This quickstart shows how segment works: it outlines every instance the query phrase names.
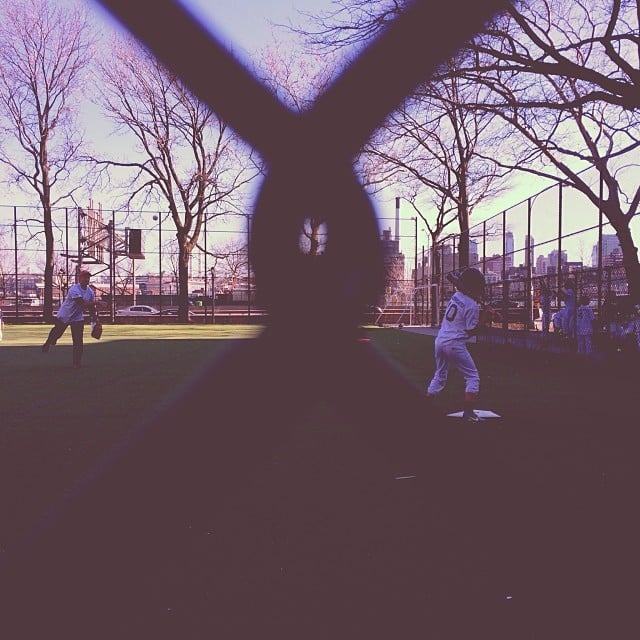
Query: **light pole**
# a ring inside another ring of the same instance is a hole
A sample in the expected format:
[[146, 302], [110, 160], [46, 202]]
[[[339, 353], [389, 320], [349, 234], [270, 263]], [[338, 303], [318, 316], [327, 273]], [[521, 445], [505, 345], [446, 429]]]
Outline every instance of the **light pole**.
[[216, 296], [215, 273], [215, 268], [213, 265], [210, 269], [211, 277], [212, 302], [212, 324], [215, 324], [215, 312]]
[[136, 303], [136, 292], [135, 271], [135, 259], [131, 257], [132, 273], [132, 285], [133, 301], [132, 303], [135, 307]]
[[162, 318], [163, 308], [162, 278], [163, 275], [162, 266], [162, 249], [161, 245], [162, 239], [162, 221], [160, 213], [152, 215], [153, 222], [157, 221], [158, 225], [157, 232], [158, 230], [158, 285], [159, 307], [160, 315]]
[[250, 251], [251, 237], [251, 227], [252, 213], [243, 213], [237, 212], [233, 214], [243, 218], [244, 218], [246, 226], [246, 258], [247, 264], [246, 268], [247, 298], [247, 317], [249, 323], [252, 312], [252, 294], [251, 271], [251, 255]]
[[413, 293], [414, 301], [414, 323], [417, 316], [418, 316], [418, 302], [417, 298], [418, 284], [418, 239], [417, 241], [418, 233], [418, 222], [417, 217], [413, 217], [414, 225], [414, 280], [413, 285], [414, 295]]

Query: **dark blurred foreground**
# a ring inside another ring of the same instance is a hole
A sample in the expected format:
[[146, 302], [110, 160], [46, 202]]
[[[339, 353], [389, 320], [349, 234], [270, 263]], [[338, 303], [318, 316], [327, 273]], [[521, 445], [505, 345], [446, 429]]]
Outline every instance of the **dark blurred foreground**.
[[[297, 638], [571, 639], [640, 637], [636, 609], [638, 596], [637, 419], [627, 413], [637, 402], [609, 404], [591, 397], [550, 418], [540, 398], [540, 408], [527, 415], [469, 425], [435, 412], [377, 361], [367, 344], [354, 341], [353, 351], [341, 352], [343, 370], [334, 366], [336, 354], [317, 353], [301, 338], [299, 353], [278, 355], [269, 339], [244, 344], [223, 367], [213, 368], [169, 414], [145, 424], [32, 533], [4, 551], [1, 598], [3, 638], [29, 638]], [[213, 390], [230, 393], [239, 380], [251, 390], [251, 406], [204, 421], [190, 419], [205, 412]], [[299, 363], [310, 356], [318, 362], [317, 378], [296, 375]], [[272, 363], [279, 358], [285, 374], [274, 372]], [[601, 381], [613, 387], [613, 371]], [[402, 406], [388, 407], [387, 397]]]

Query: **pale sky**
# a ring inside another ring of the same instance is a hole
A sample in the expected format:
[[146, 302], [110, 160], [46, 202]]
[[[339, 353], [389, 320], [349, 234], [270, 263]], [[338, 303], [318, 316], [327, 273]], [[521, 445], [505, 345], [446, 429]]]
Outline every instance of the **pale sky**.
[[269, 42], [273, 24], [297, 24], [305, 19], [300, 12], [317, 14], [331, 8], [331, 0], [179, 0], [186, 6], [230, 49], [240, 57], [244, 55], [249, 56]]
[[[182, 0], [241, 60], [270, 42], [273, 23], [278, 24], [300, 23], [305, 18], [300, 12], [316, 14], [332, 9], [332, 0]], [[530, 176], [517, 175], [513, 187], [501, 197], [481, 207], [471, 219], [472, 225], [507, 208], [513, 207], [508, 226], [513, 233], [517, 249], [523, 248], [527, 231], [526, 200], [547, 187], [549, 183]], [[538, 196], [534, 203], [534, 212], [549, 211], [550, 216], [535, 215], [530, 233], [536, 243], [544, 243], [557, 235], [557, 189], [552, 189]], [[574, 190], [565, 190], [564, 234], [597, 224], [596, 209]], [[569, 251], [569, 259], [590, 262], [591, 250], [598, 233], [593, 232], [564, 240], [563, 248]], [[391, 228], [394, 234], [395, 194], [390, 188], [383, 196], [377, 196], [373, 201], [381, 221], [381, 229]], [[414, 254], [414, 222], [405, 220], [413, 215], [410, 205], [401, 202], [401, 242], [407, 255]], [[425, 224], [418, 220], [418, 254], [427, 241], [426, 233], [421, 232]], [[535, 253], [546, 253], [556, 247], [553, 243]], [[492, 247], [492, 251], [502, 252], [501, 240]], [[281, 39], [284, 35], [281, 29], [277, 34]], [[613, 233], [611, 228], [604, 233]]]
[[[237, 57], [246, 60], [270, 41], [272, 25], [282, 24], [301, 23], [305, 20], [301, 12], [317, 14], [331, 8], [332, 0], [177, 0], [186, 7], [221, 40], [226, 47], [236, 53]], [[97, 14], [110, 22], [110, 16], [104, 11], [99, 3], [92, 0], [86, 0], [88, 4], [94, 8]], [[74, 0], [57, 0], [61, 3]]]
[[[252, 56], [271, 41], [274, 28], [279, 38], [284, 38], [285, 32], [272, 25], [296, 23], [303, 24], [305, 19], [301, 12], [316, 14], [332, 9], [332, 0], [180, 0], [242, 61], [248, 66]], [[546, 185], [521, 177], [516, 187], [510, 190], [498, 201], [486, 206], [473, 217], [472, 224], [513, 205], [517, 204], [532, 196]], [[374, 204], [379, 216], [381, 229], [391, 228], [394, 232], [395, 194], [391, 187], [384, 196], [375, 197]], [[403, 222], [401, 230], [403, 249], [408, 256], [414, 253], [413, 233], [415, 224], [411, 221]], [[428, 242], [423, 223], [418, 220], [418, 252]], [[91, 119], [106, 137], [111, 125], [96, 115]], [[110, 17], [102, 9], [98, 3], [88, 0], [87, 2], [103, 20], [110, 21]], [[526, 226], [521, 223], [518, 229], [514, 229], [517, 245], [523, 242]], [[408, 204], [404, 202], [401, 206], [401, 218], [408, 218], [413, 214]], [[534, 229], [532, 234], [536, 242], [541, 238], [542, 232]], [[112, 208], [116, 203], [103, 201], [105, 208]], [[61, 2], [70, 2], [74, 0], [57, 0]], [[1, 204], [16, 204], [6, 201]], [[549, 207], [555, 206], [550, 202]]]
[[[276, 31], [278, 38], [282, 39], [287, 33], [281, 29], [277, 29], [274, 25], [303, 24], [305, 19], [303, 13], [318, 14], [332, 9], [332, 0], [179, 0], [188, 7], [198, 19], [210, 29], [223, 44], [249, 67], [252, 56], [272, 40], [272, 32]], [[395, 211], [395, 194], [391, 188], [387, 193], [374, 197], [374, 205], [381, 220], [381, 229], [391, 228], [393, 234], [395, 227], [394, 221]], [[411, 217], [413, 213], [407, 203], [401, 204], [401, 216], [403, 220], [401, 228], [402, 243], [410, 243], [407, 253], [414, 253], [414, 242], [412, 236], [414, 232], [414, 223], [403, 219]], [[517, 193], [512, 192], [503, 198], [504, 203], [490, 205], [486, 215], [499, 211], [499, 207], [518, 203], [532, 193], [530, 181], [525, 191]], [[427, 242], [426, 235], [422, 233], [423, 223], [419, 220], [419, 246]]]

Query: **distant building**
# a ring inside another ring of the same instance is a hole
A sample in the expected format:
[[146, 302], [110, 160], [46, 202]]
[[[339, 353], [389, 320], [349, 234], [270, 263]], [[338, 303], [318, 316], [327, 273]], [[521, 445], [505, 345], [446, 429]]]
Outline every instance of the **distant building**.
[[478, 242], [470, 238], [469, 243], [469, 265], [472, 266], [479, 264]]
[[456, 255], [450, 245], [444, 245], [441, 249], [440, 255], [441, 273], [446, 274], [459, 269], [459, 260], [456, 259]]
[[497, 275], [498, 279], [502, 279], [503, 267], [503, 258], [500, 254], [495, 254], [485, 259], [484, 264], [485, 273], [491, 272]]
[[393, 294], [402, 287], [405, 277], [405, 255], [400, 251], [398, 238], [394, 239], [391, 238], [391, 228], [388, 229], [383, 230], [381, 242], [384, 266], [385, 292]]
[[[602, 234], [602, 266], [613, 266], [622, 263], [622, 250], [617, 235], [613, 234]], [[598, 266], [598, 244], [596, 243], [592, 248], [591, 264], [594, 268]]]
[[560, 268], [561, 272], [565, 270], [565, 266], [568, 260], [566, 250], [562, 250], [561, 254], [559, 256], [558, 250], [552, 250], [548, 255], [548, 264], [547, 268], [546, 275], [553, 275], [558, 273], [558, 259], [560, 256]]
[[540, 255], [536, 261], [536, 275], [546, 275], [549, 273], [548, 269], [550, 264], [548, 256]]
[[504, 238], [505, 246], [505, 266], [508, 268], [513, 266], [514, 262], [514, 237], [512, 232], [507, 231]]
[[535, 264], [535, 254], [534, 256], [535, 242], [533, 236], [525, 235], [525, 261], [524, 266], [534, 268]]
[[518, 280], [525, 279], [528, 275], [528, 268], [522, 265], [518, 266], [514, 266], [507, 268], [506, 279], [511, 280]]

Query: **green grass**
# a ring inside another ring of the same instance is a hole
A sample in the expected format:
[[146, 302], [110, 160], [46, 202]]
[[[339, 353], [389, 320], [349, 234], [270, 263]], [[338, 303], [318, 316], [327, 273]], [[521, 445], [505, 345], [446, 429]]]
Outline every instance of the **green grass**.
[[[504, 418], [478, 426], [417, 411], [409, 456], [394, 459], [392, 440], [403, 430], [391, 419], [381, 441], [369, 437], [368, 425], [353, 425], [322, 397], [291, 432], [250, 462], [221, 448], [219, 457], [191, 437], [187, 459], [161, 443], [151, 469], [135, 465], [131, 493], [99, 494], [88, 522], [64, 524], [65, 543], [53, 542], [61, 567], [28, 581], [55, 585], [42, 596], [76, 612], [78, 599], [71, 587], [98, 594], [113, 562], [118, 581], [95, 620], [118, 629], [107, 637], [122, 637], [120, 620], [135, 601], [135, 622], [145, 629], [135, 637], [165, 637], [148, 629], [170, 629], [173, 637], [253, 637], [227, 633], [240, 620], [282, 620], [282, 630], [290, 629], [292, 610], [308, 620], [329, 619], [338, 603], [352, 610], [356, 593], [363, 604], [354, 619], [371, 621], [371, 599], [386, 611], [396, 603], [398, 614], [387, 636], [393, 638], [399, 621], [414, 613], [421, 619], [433, 593], [432, 609], [449, 628], [452, 619], [473, 604], [503, 600], [505, 589], [531, 595], [536, 613], [544, 609], [550, 585], [558, 581], [561, 607], [584, 583], [581, 553], [606, 548], [607, 566], [622, 566], [637, 543], [629, 524], [637, 471], [637, 421], [625, 419], [635, 403], [637, 363], [593, 366], [561, 356], [476, 344], [469, 346], [481, 372], [481, 407], [496, 410]], [[97, 459], [144, 417], [156, 411], [214, 355], [259, 333], [260, 328], [229, 326], [106, 326], [102, 340], [87, 339], [83, 368], [71, 368], [71, 340], [68, 334], [46, 355], [39, 350], [49, 327], [7, 325], [0, 349], [0, 551], [8, 551], [41, 513], [93, 467]], [[434, 371], [434, 337], [399, 329], [367, 327], [371, 343], [421, 392]], [[445, 411], [461, 408], [463, 381], [454, 370], [437, 404]], [[399, 470], [417, 475], [415, 481], [395, 482], [396, 461], [413, 465]], [[76, 562], [100, 544], [87, 576]], [[222, 400], [211, 393], [211, 414], [201, 416], [208, 428], [216, 429], [215, 403]], [[613, 571], [593, 578], [609, 592]], [[88, 530], [89, 545], [76, 558], [75, 547]], [[165, 602], [180, 614], [169, 628]], [[580, 559], [574, 581], [569, 580], [571, 558]], [[267, 414], [252, 433], [272, 427]], [[148, 540], [151, 563], [141, 562]], [[528, 630], [529, 618], [515, 631]], [[569, 613], [579, 610], [575, 596]], [[182, 424], [170, 433], [180, 437]], [[608, 558], [619, 547], [618, 558]]]
[[[608, 368], [556, 354], [532, 352], [499, 346], [470, 343], [469, 348], [480, 372], [481, 381], [480, 406], [508, 416], [523, 418], [541, 408], [547, 413], [566, 411], [567, 403], [584, 402], [588, 399], [598, 397], [604, 383], [608, 393], [612, 393], [617, 397], [627, 392], [633, 383], [633, 377], [620, 370], [617, 375]], [[423, 392], [434, 371], [434, 337], [405, 330], [384, 329], [380, 330], [370, 329], [369, 333], [375, 343], [404, 373]], [[444, 410], [459, 410], [464, 392], [464, 383], [459, 373], [452, 369], [446, 386], [438, 400]]]
[[50, 326], [5, 325], [3, 339], [0, 343], [0, 512], [0, 521], [16, 525], [83, 474], [100, 455], [143, 418], [155, 411], [194, 376], [208, 360], [235, 341], [255, 337], [260, 331], [260, 327], [238, 326], [198, 326], [174, 325], [152, 326], [105, 326], [102, 340], [90, 339], [86, 328], [83, 366], [78, 370], [71, 366], [71, 338], [69, 330], [46, 355], [40, 350]]
[[[148, 326], [106, 325], [101, 341], [91, 340], [86, 329], [83, 367], [75, 370], [71, 365], [71, 337], [69, 331], [47, 355], [39, 349], [48, 332], [49, 326], [6, 325], [0, 348], [0, 523], [0, 543], [5, 532], [35, 513], [89, 469], [96, 459], [144, 417], [161, 408], [208, 360], [238, 340], [250, 339], [260, 334], [261, 327], [233, 326]], [[491, 409], [506, 417], [498, 426], [507, 433], [519, 433], [520, 426], [529, 425], [528, 441], [538, 449], [564, 439], [570, 425], [590, 420], [618, 424], [634, 397], [635, 376], [613, 369], [600, 370], [560, 358], [482, 345], [470, 346], [481, 373], [481, 408]], [[422, 391], [434, 369], [434, 338], [403, 330], [366, 328], [372, 343]], [[295, 449], [306, 452], [317, 445], [319, 433], [336, 443], [349, 436], [348, 426], [326, 406], [311, 411], [306, 428], [296, 435]], [[444, 411], [460, 410], [464, 384], [455, 370], [438, 402]], [[600, 432], [575, 427], [579, 447], [604, 447]], [[292, 451], [284, 450], [274, 453], [284, 465]]]
[[[39, 349], [47, 334], [48, 327], [10, 325], [5, 328], [4, 339], [0, 345], [2, 356], [3, 383], [0, 393], [5, 419], [12, 429], [73, 428], [111, 429], [115, 424], [132, 424], [197, 371], [207, 359], [234, 340], [255, 337], [260, 330], [252, 327], [196, 326], [171, 325], [157, 326], [107, 326], [100, 341], [92, 340], [85, 329], [85, 347], [82, 369], [71, 368], [71, 338], [69, 330], [46, 355]], [[72, 404], [73, 397], [81, 400]]]

